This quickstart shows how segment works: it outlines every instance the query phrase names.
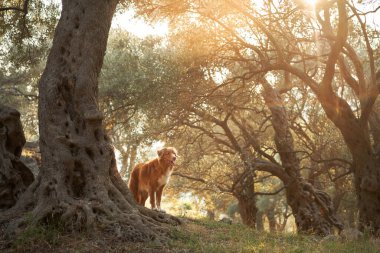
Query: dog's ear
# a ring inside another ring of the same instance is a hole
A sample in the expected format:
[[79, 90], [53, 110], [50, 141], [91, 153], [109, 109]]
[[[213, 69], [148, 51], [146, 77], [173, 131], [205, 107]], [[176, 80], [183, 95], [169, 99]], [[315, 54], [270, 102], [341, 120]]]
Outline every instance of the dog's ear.
[[163, 148], [158, 150], [157, 149], [157, 153], [160, 158], [164, 153], [164, 152], [166, 149], [167, 148]]

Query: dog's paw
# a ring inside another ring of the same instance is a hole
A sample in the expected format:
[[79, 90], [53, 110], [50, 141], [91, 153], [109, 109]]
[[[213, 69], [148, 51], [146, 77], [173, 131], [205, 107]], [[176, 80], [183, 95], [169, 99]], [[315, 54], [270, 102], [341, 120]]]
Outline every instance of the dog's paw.
[[161, 211], [157, 208], [156, 207], [152, 208], [152, 210], [157, 211]]

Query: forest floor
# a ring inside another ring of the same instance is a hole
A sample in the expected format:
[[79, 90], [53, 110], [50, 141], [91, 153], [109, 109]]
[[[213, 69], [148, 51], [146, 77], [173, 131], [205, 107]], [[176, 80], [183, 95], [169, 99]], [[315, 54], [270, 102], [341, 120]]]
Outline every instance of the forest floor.
[[31, 252], [35, 253], [52, 252], [76, 252], [80, 253], [91, 252], [130, 252], [137, 253], [142, 252], [146, 253], [189, 252], [221, 253], [226, 252], [250, 252], [254, 253], [259, 252], [279, 252], [283, 253], [287, 252], [298, 253], [318, 252], [323, 253], [329, 252], [333, 253], [340, 252], [355, 253], [380, 252], [380, 239], [371, 239], [365, 236], [358, 240], [343, 240], [338, 237], [334, 237], [322, 238], [314, 236], [306, 236], [291, 234], [259, 232], [245, 227], [240, 224], [228, 224], [216, 221], [200, 220], [186, 220], [183, 225], [176, 227], [172, 229], [166, 246], [158, 245], [154, 243], [136, 243], [126, 242], [116, 238], [111, 238], [103, 234], [91, 234], [81, 233], [68, 235], [54, 228], [38, 227], [27, 230], [15, 241], [10, 244], [6, 245], [6, 241], [0, 239], [0, 252]]

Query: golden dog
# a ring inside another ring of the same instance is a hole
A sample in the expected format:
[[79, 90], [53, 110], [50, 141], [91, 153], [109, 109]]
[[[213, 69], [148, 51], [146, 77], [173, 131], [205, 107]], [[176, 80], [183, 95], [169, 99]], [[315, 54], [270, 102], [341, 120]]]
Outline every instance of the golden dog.
[[163, 189], [168, 182], [173, 171], [177, 156], [177, 152], [175, 148], [171, 147], [166, 147], [168, 148], [163, 148], [157, 151], [158, 157], [148, 162], [139, 164], [135, 166], [131, 173], [128, 187], [131, 191], [136, 201], [140, 204], [144, 206], [149, 195], [150, 198], [150, 202], [152, 210], [157, 210], [162, 211], [161, 206], [161, 198]]

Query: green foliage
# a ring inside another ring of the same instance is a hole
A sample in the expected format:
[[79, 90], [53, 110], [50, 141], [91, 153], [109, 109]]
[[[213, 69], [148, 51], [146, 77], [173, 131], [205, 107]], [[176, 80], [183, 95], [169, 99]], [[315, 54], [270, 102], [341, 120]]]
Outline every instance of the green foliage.
[[[26, 16], [23, 12], [17, 11], [0, 11], [0, 36], [2, 43], [0, 50], [0, 66], [8, 68], [8, 70], [23, 68], [28, 68], [33, 65], [39, 63], [42, 55], [46, 55], [47, 51], [49, 47], [56, 24], [58, 20], [60, 7], [58, 3], [43, 1], [28, 1], [28, 13]], [[3, 6], [5, 7], [17, 6], [21, 1], [6, 1]]]
[[183, 205], [183, 209], [186, 210], [192, 210], [192, 208], [191, 204], [187, 203], [184, 203]]
[[119, 141], [139, 144], [141, 140], [148, 142], [153, 139], [148, 134], [148, 120], [151, 124], [152, 119], [157, 119], [160, 112], [166, 108], [165, 103], [176, 95], [171, 87], [177, 77], [176, 64], [172, 64], [171, 59], [172, 56], [169, 50], [163, 46], [163, 39], [150, 37], [143, 39], [137, 38], [125, 31], [117, 29], [112, 31], [109, 38], [108, 46], [100, 80], [100, 98], [101, 106], [106, 116], [106, 127], [109, 132], [122, 137]]
[[[60, 7], [58, 3], [50, 1], [41, 1], [28, 1], [28, 13], [26, 16], [23, 12], [12, 10], [4, 11], [0, 11], [0, 101], [5, 104], [16, 108], [21, 112], [24, 128], [28, 140], [37, 138], [37, 109], [38, 89], [37, 84], [40, 76], [43, 70], [55, 27], [58, 20]], [[10, 0], [1, 4], [1, 7], [17, 7], [22, 8], [23, 1], [16, 1]]]

